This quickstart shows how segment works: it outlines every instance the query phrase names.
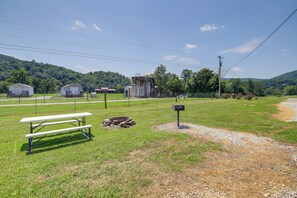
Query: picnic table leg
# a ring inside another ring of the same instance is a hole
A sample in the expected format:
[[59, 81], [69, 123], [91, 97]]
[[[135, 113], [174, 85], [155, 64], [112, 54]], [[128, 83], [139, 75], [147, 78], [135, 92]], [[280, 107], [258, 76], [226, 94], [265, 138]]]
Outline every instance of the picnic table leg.
[[[29, 146], [28, 150], [28, 154], [31, 154], [33, 142], [33, 138], [29, 138], [28, 140]], [[32, 122], [30, 122], [30, 134], [34, 133], [33, 132], [33, 129]]]
[[82, 124], [83, 126], [86, 125], [86, 117], [82, 117]]
[[29, 138], [29, 145], [28, 154], [31, 154], [33, 142], [33, 138]]
[[91, 128], [89, 128], [88, 131], [88, 139], [91, 140]]

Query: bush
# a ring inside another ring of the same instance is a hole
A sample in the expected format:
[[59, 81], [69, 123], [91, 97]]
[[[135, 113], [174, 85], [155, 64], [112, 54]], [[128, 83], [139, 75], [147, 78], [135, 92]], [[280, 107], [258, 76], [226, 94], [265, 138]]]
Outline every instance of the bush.
[[248, 94], [244, 96], [245, 99], [250, 100], [255, 96], [253, 93], [249, 92]]
[[223, 95], [222, 93], [222, 98], [226, 99], [229, 98], [230, 98], [230, 94], [228, 93], [224, 93]]
[[232, 93], [231, 96], [233, 99], [237, 98], [237, 94], [236, 93]]

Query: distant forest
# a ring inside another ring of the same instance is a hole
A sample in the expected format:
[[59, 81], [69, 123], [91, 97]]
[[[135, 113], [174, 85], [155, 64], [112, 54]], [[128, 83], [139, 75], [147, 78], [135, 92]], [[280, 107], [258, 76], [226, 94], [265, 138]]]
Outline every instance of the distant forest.
[[[91, 72], [84, 74], [59, 66], [31, 61], [24, 61], [8, 56], [0, 54], [0, 93], [7, 93], [7, 88], [9, 84], [16, 83], [23, 83], [33, 86], [35, 93], [54, 93], [58, 92], [60, 87], [72, 83], [80, 83], [83, 87], [84, 91], [94, 88], [107, 87], [116, 89], [119, 92], [123, 92], [125, 86], [131, 85], [131, 80], [127, 77], [118, 73], [101, 71]], [[204, 68], [198, 71], [194, 71], [185, 69], [179, 75], [167, 72], [166, 66], [161, 65], [155, 68], [155, 72], [149, 75], [155, 78], [157, 91], [163, 95], [171, 95], [186, 94], [192, 96], [198, 96], [201, 94], [218, 93], [218, 74], [208, 68]], [[264, 80], [258, 79], [242, 79], [238, 78], [232, 79], [222, 79], [221, 86], [221, 93], [241, 93], [244, 95], [252, 93], [258, 96], [273, 95], [297, 95], [297, 70], [269, 79]]]
[[124, 87], [131, 84], [130, 79], [118, 73], [112, 72], [107, 72], [101, 71], [91, 72], [84, 74], [68, 69], [64, 67], [54, 65], [42, 63], [38, 63], [33, 60], [31, 61], [25, 61], [17, 59], [16, 58], [0, 54], [0, 93], [7, 93], [7, 85], [14, 83], [21, 83], [30, 85], [34, 87], [34, 93], [55, 93], [59, 91], [59, 88], [71, 83], [80, 83], [83, 87], [84, 91], [87, 91], [90, 87], [95, 88], [106, 87], [113, 88], [121, 92], [123, 91]]

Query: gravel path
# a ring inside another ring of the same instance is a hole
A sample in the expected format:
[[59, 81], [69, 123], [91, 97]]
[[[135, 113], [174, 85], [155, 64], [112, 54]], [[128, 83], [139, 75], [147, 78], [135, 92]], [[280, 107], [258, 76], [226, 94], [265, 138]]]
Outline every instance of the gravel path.
[[186, 177], [190, 178], [188, 182], [185, 182], [184, 175], [180, 178], [181, 182], [177, 179], [171, 185], [172, 189], [177, 189], [171, 192], [164, 190], [163, 197], [276, 197], [297, 197], [297, 149], [296, 145], [283, 144], [266, 137], [261, 137], [248, 133], [239, 132], [207, 127], [185, 123], [181, 124], [180, 128], [176, 128], [176, 123], [169, 123], [155, 127], [159, 130], [171, 132], [176, 132], [187, 133], [192, 135], [199, 140], [217, 142], [222, 146], [223, 151], [218, 153], [208, 155], [205, 164], [190, 171]]
[[279, 104], [282, 105], [292, 110], [294, 114], [291, 117], [288, 121], [295, 122], [297, 121], [297, 98], [290, 98], [286, 101]]

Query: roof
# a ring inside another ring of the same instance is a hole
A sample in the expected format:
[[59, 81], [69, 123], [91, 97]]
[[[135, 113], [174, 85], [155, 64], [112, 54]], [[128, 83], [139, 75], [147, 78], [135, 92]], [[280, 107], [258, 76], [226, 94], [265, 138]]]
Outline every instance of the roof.
[[73, 86], [80, 87], [82, 86], [78, 83], [73, 83], [66, 85], [61, 88], [63, 88]]
[[22, 86], [30, 88], [34, 88], [32, 86], [20, 83], [14, 83], [16, 84], [12, 84], [8, 86], [16, 86], [14, 85], [18, 86]]
[[147, 76], [136, 76], [132, 77], [133, 82], [135, 80], [149, 81], [153, 81], [154, 83], [155, 79], [153, 77]]

